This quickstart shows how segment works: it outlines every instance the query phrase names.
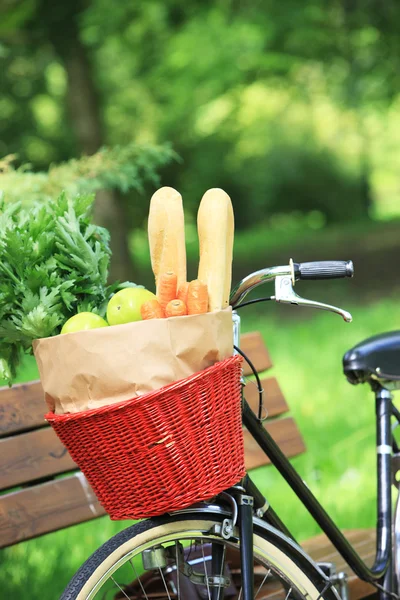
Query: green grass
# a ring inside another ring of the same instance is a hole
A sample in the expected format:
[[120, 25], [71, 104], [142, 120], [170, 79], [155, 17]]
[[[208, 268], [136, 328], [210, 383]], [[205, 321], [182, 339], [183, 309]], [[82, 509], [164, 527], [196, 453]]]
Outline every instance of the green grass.
[[[400, 328], [400, 307], [396, 297], [366, 306], [348, 305], [344, 307], [353, 312], [354, 322], [346, 325], [337, 315], [292, 307], [267, 304], [255, 309], [244, 308], [242, 312], [242, 331], [261, 330], [275, 364], [272, 374], [276, 375], [303, 435], [308, 449], [305, 454], [294, 459], [293, 464], [332, 516], [342, 528], [370, 527], [375, 524], [375, 493], [374, 400], [369, 390], [364, 386], [354, 387], [347, 383], [341, 371], [341, 357], [346, 350], [366, 337], [387, 330]], [[126, 522], [114, 523], [107, 518], [97, 520], [17, 545], [2, 552], [2, 565], [0, 571], [0, 586], [6, 599], [21, 600], [29, 595], [30, 600], [56, 600], [74, 572], [90, 553], [116, 532], [130, 524]], [[278, 513], [295, 535], [303, 540], [319, 530], [272, 467], [256, 469], [252, 475]], [[23, 378], [30, 379], [35, 370], [29, 359], [24, 366]], [[293, 319], [296, 310], [301, 320]]]

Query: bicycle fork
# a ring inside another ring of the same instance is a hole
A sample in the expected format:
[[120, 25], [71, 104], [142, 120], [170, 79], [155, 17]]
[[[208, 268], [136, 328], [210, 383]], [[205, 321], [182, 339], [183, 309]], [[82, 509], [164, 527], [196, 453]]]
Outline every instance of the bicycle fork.
[[[224, 520], [222, 524], [214, 527], [212, 532], [225, 539], [229, 539], [234, 533], [236, 524], [239, 530], [241, 586], [238, 598], [242, 600], [254, 600], [254, 566], [253, 543], [253, 517], [254, 499], [240, 483], [220, 495], [232, 506], [232, 518]], [[224, 587], [229, 586], [230, 580], [223, 576], [224, 571], [225, 549], [219, 542], [213, 542], [211, 553], [212, 581], [213, 587], [210, 600], [224, 600]], [[242, 482], [247, 483], [247, 476]]]
[[[241, 598], [244, 600], [254, 600], [254, 570], [253, 547], [253, 505], [254, 503], [253, 496], [246, 494], [246, 486], [241, 491], [239, 485], [237, 489], [238, 492], [235, 497], [238, 507], [238, 518], [240, 541], [240, 548], [242, 579], [242, 593]], [[240, 335], [240, 317], [234, 310], [233, 314], [234, 334], [234, 343], [236, 347], [239, 345]], [[247, 481], [245, 477], [244, 483]]]
[[243, 591], [242, 596], [243, 600], [254, 600], [254, 571], [253, 548], [253, 497], [245, 494], [240, 494], [238, 498], [238, 516], [240, 540], [241, 570], [242, 569], [242, 586]]

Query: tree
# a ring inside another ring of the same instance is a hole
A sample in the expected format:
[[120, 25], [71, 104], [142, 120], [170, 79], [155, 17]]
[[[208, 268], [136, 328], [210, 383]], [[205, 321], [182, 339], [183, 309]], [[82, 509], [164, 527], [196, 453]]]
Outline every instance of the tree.
[[[239, 225], [248, 226], [255, 217], [268, 219], [273, 211], [292, 212], [294, 203], [300, 211], [321, 210], [328, 221], [341, 217], [340, 202], [347, 209], [350, 194], [354, 215], [369, 215], [385, 168], [380, 140], [390, 138], [391, 132], [384, 129], [386, 118], [398, 96], [398, 41], [396, 33], [400, 10], [393, 0], [382, 5], [376, 0], [337, 0], [328, 4], [322, 0], [246, 2], [212, 0], [142, 0], [115, 3], [111, 11], [108, 0], [74, 0], [64, 6], [50, 4], [49, 0], [37, 0], [27, 17], [19, 20], [17, 40], [23, 35], [36, 40], [34, 46], [41, 49], [41, 56], [32, 53], [32, 62], [45, 61], [67, 73], [77, 132], [83, 145], [88, 140], [104, 139], [110, 144], [127, 144], [133, 140], [156, 141], [170, 140], [184, 163], [167, 165], [162, 172], [163, 183], [177, 187], [184, 197], [187, 213], [193, 218], [200, 197], [208, 187], [223, 186], [232, 194]], [[70, 130], [62, 133], [46, 131], [41, 140], [63, 160], [72, 154], [73, 138]], [[26, 114], [20, 121], [11, 118], [5, 139], [9, 147], [19, 138], [28, 147], [21, 131], [24, 117], [29, 132], [38, 124]], [[52, 96], [37, 67], [31, 78], [35, 83], [35, 99], [41, 86], [48, 101]], [[130, 201], [129, 212], [141, 227], [145, 214], [144, 206]], [[86, 90], [82, 97], [78, 93], [80, 88]], [[399, 165], [392, 164], [393, 174]], [[76, 115], [82, 115], [83, 126]], [[303, 176], [306, 163], [308, 176]], [[294, 196], [290, 190], [300, 189]]]
[[[66, 102], [69, 118], [76, 142], [76, 153], [81, 154], [92, 155], [102, 147], [106, 141], [101, 110], [101, 96], [96, 86], [92, 72], [91, 59], [87, 48], [82, 41], [79, 20], [88, 3], [83, 0], [73, 0], [67, 3], [61, 3], [54, 7], [54, 3], [48, 0], [40, 0], [35, 6], [35, 10], [27, 10], [24, 14], [24, 18], [18, 19], [18, 24], [24, 34], [24, 42], [30, 47], [46, 47], [50, 41], [58, 59], [63, 66], [67, 75]], [[97, 190], [94, 217], [97, 223], [108, 228], [111, 235], [111, 245], [113, 256], [111, 266], [112, 277], [121, 280], [132, 277], [131, 259], [128, 246], [129, 223], [127, 218], [125, 204], [118, 190], [109, 187]], [[9, 23], [13, 23], [12, 17], [21, 8], [13, 4], [8, 14]]]

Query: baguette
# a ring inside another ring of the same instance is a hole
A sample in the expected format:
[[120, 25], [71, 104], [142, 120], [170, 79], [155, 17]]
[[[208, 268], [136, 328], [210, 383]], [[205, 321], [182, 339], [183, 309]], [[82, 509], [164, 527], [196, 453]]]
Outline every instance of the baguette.
[[177, 275], [178, 287], [186, 281], [186, 257], [184, 215], [181, 195], [174, 188], [164, 187], [156, 191], [151, 198], [148, 223], [148, 234], [152, 268], [155, 278], [157, 296], [159, 291], [159, 278], [162, 273], [172, 272]]
[[234, 231], [234, 217], [231, 199], [222, 189], [215, 188], [207, 191], [204, 195], [200, 203], [197, 220], [200, 251], [200, 257], [198, 279], [207, 285], [209, 297], [209, 312], [228, 307], [231, 284]]

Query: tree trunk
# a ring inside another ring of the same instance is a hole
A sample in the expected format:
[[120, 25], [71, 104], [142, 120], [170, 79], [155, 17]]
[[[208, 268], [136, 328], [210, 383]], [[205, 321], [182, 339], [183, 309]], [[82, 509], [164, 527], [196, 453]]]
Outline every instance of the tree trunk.
[[74, 29], [75, 38], [68, 47], [56, 48], [58, 53], [64, 64], [68, 79], [67, 96], [67, 102], [73, 130], [81, 152], [88, 154], [93, 154], [103, 145], [103, 130], [100, 113], [98, 95], [91, 76], [91, 69], [87, 54], [87, 50], [79, 39], [77, 27]]
[[107, 190], [97, 191], [94, 209], [94, 218], [95, 222], [109, 230], [111, 237], [111, 242], [110, 242], [112, 253], [109, 278], [110, 282], [132, 280], [133, 276], [133, 268], [132, 259], [129, 252], [128, 242], [129, 230], [126, 212], [122, 204], [123, 200], [120, 193], [116, 191]]
[[354, 25], [352, 21], [353, 15], [356, 11], [359, 5], [358, 0], [343, 0], [345, 41], [344, 52], [349, 68], [346, 83], [346, 103], [353, 108], [357, 115], [357, 127], [359, 136], [362, 141], [362, 145], [359, 156], [360, 160], [359, 176], [361, 201], [365, 217], [370, 218], [373, 207], [373, 198], [371, 189], [370, 178], [371, 174], [368, 135], [362, 115], [362, 93], [357, 85], [358, 81], [363, 74], [363, 68], [354, 51], [352, 33]]
[[[67, 100], [70, 117], [80, 153], [93, 154], [104, 144], [104, 134], [101, 116], [99, 93], [95, 86], [87, 49], [80, 39], [78, 17], [85, 6], [83, 0], [70, 0], [53, 11], [52, 0], [42, 0], [41, 7], [43, 21], [47, 27], [47, 34], [66, 71], [68, 80]], [[131, 279], [132, 275], [132, 263], [128, 246], [129, 224], [120, 194], [113, 190], [102, 190], [97, 193], [94, 208], [94, 219], [96, 223], [110, 230], [112, 255], [109, 281]]]

